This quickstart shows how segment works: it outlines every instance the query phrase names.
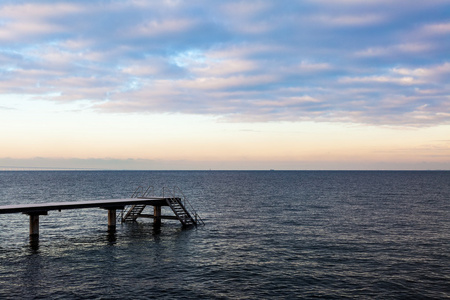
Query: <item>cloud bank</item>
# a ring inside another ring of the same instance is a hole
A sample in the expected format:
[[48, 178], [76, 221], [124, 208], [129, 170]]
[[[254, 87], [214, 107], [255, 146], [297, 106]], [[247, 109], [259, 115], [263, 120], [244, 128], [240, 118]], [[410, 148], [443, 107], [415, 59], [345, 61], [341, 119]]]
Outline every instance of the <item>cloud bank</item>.
[[0, 6], [0, 94], [31, 94], [36, 100], [43, 99], [59, 102], [90, 101], [92, 109], [103, 112], [133, 112], [203, 114], [218, 116], [229, 122], [310, 121], [347, 122], [382, 125], [430, 126], [450, 123], [450, 39], [449, 2], [441, 0], [417, 1], [358, 1], [338, 0], [282, 1], [188, 1], [176, 0], [154, 1], [127, 0], [123, 1], [71, 1], [55, 3], [51, 1], [9, 1]]

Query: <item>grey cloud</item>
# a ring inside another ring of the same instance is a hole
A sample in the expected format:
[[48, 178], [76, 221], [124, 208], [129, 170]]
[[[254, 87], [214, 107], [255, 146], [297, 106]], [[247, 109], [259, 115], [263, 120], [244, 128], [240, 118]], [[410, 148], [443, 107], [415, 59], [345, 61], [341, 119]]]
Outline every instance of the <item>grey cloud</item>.
[[[68, 159], [46, 158], [15, 159], [7, 158], [0, 158], [0, 171], [11, 170], [108, 170], [112, 169], [117, 170], [212, 170], [259, 170], [263, 169], [294, 170], [320, 169], [331, 170], [372, 170], [376, 169], [395, 170], [444, 170], [450, 168], [450, 163], [435, 162], [428, 160], [438, 155], [422, 155], [424, 161], [418, 162], [388, 162], [348, 161], [279, 161], [276, 160], [270, 161], [243, 160], [239, 161], [220, 161], [216, 162], [206, 161], [160, 160], [132, 159]], [[447, 158], [449, 156], [444, 154], [441, 157]]]

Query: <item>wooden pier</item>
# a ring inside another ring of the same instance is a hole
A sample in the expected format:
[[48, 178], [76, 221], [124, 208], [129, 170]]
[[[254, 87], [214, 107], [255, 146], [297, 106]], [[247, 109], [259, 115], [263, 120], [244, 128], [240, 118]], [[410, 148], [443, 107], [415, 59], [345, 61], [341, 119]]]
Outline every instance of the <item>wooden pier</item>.
[[[70, 202], [58, 202], [31, 204], [24, 204], [0, 206], [0, 214], [20, 213], [29, 215], [30, 238], [35, 239], [39, 236], [39, 216], [44, 215], [48, 215], [49, 211], [57, 210], [57, 211], [73, 209], [98, 208], [104, 209], [108, 211], [108, 231], [113, 232], [116, 230], [117, 214], [118, 209], [123, 213], [119, 216], [121, 222], [130, 221], [134, 221], [140, 217], [153, 218], [155, 224], [159, 224], [162, 219], [178, 219], [184, 227], [200, 224], [204, 224], [196, 212], [187, 208], [184, 201], [180, 198], [174, 197], [137, 197], [135, 192], [131, 198], [115, 199], [107, 199], [86, 201]], [[161, 206], [169, 206], [175, 214], [172, 216], [165, 216], [161, 215]], [[153, 206], [153, 214], [142, 214], [143, 211], [146, 206]]]

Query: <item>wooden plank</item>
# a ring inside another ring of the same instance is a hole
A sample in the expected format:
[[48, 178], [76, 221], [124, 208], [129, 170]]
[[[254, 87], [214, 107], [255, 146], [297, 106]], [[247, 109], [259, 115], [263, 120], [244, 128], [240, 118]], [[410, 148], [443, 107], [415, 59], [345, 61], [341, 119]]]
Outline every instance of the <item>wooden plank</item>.
[[168, 198], [158, 197], [153, 197], [151, 198], [134, 198], [112, 199], [95, 200], [72, 202], [56, 202], [44, 203], [26, 204], [10, 205], [0, 206], [0, 214], [17, 213], [22, 213], [29, 214], [35, 212], [43, 212], [53, 210], [82, 209], [85, 208], [95, 208], [95, 207], [107, 209], [115, 208], [120, 209], [127, 205], [142, 204], [150, 205], [167, 206], [166, 199]]

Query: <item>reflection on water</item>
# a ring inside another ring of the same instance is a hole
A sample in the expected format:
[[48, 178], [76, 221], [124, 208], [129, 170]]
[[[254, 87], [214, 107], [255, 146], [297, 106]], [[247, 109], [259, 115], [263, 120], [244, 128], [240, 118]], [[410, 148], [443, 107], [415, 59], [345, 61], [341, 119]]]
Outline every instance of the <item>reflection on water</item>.
[[38, 253], [39, 249], [39, 237], [37, 236], [30, 236], [29, 247], [33, 254], [34, 254]]
[[111, 247], [112, 246], [116, 243], [117, 239], [115, 230], [114, 232], [112, 232], [108, 231], [107, 238], [108, 243]]

